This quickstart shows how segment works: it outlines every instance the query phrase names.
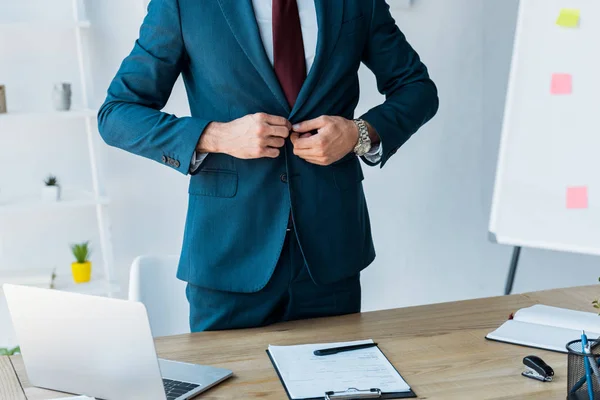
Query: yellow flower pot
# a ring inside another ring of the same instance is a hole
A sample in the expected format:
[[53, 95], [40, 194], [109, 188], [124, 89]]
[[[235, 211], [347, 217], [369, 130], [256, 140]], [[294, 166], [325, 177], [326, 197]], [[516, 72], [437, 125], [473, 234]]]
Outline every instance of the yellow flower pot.
[[91, 273], [92, 265], [90, 261], [83, 263], [72, 262], [72, 273], [75, 283], [82, 283], [89, 282], [91, 278]]

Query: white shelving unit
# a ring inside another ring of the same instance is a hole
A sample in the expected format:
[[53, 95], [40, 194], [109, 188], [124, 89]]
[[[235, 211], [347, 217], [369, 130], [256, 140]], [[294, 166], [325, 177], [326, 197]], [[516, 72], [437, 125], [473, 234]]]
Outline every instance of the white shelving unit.
[[[72, 30], [75, 38], [82, 103], [79, 109], [63, 112], [56, 111], [40, 112], [11, 112], [0, 115], [0, 129], [4, 122], [27, 124], [31, 122], [48, 121], [59, 123], [64, 120], [80, 119], [84, 121], [91, 174], [92, 192], [80, 190], [65, 190], [61, 202], [51, 203], [43, 203], [39, 196], [26, 196], [9, 199], [0, 199], [0, 217], [5, 213], [15, 214], [17, 212], [51, 212], [55, 211], [66, 212], [76, 208], [89, 207], [95, 211], [99, 234], [101, 252], [104, 263], [101, 273], [95, 273], [90, 284], [74, 284], [70, 276], [64, 275], [57, 277], [55, 289], [64, 290], [111, 297], [120, 290], [114, 279], [113, 263], [114, 264], [108, 212], [109, 199], [104, 192], [101, 181], [95, 142], [96, 130], [95, 119], [97, 111], [90, 108], [88, 82], [88, 63], [85, 56], [82, 32], [91, 26], [90, 21], [82, 20], [79, 0], [72, 0], [72, 21], [0, 23], [0, 33], [4, 29], [31, 29]], [[0, 273], [0, 284], [6, 282], [31, 284], [32, 273], [36, 280], [52, 271], [45, 272], [26, 270]]]
[[44, 121], [56, 119], [70, 119], [93, 118], [97, 115], [97, 110], [85, 109], [79, 110], [75, 109], [70, 111], [46, 111], [42, 112], [12, 111], [10, 113], [0, 114], [0, 127], [3, 122], [8, 122], [12, 123], [17, 122], [21, 122]]
[[111, 200], [106, 196], [98, 196], [92, 193], [82, 191], [80, 192], [68, 192], [62, 195], [61, 201], [48, 203], [41, 200], [39, 196], [25, 196], [8, 200], [0, 201], [0, 216], [3, 213], [12, 213], [20, 211], [46, 211], [64, 209], [79, 208], [89, 206], [108, 206]]
[[76, 20], [65, 22], [60, 21], [38, 22], [29, 22], [25, 21], [13, 22], [0, 22], [0, 29], [25, 29], [32, 30], [30, 29], [47, 30], [63, 30], [75, 28], [79, 28], [86, 29], [91, 27], [90, 21], [84, 20]]
[[[4, 283], [15, 284], [19, 284], [37, 287], [46, 288], [51, 286], [53, 269], [41, 269], [29, 268], [26, 273], [15, 271], [6, 271], [0, 272], [0, 280]], [[90, 282], [75, 285], [72, 281], [71, 275], [63, 274], [58, 274], [54, 280], [53, 285], [54, 289], [67, 291], [77, 293], [102, 296], [106, 295], [106, 286], [105, 281], [102, 276], [96, 276]], [[118, 285], [111, 283], [111, 289], [115, 292], [119, 290]]]

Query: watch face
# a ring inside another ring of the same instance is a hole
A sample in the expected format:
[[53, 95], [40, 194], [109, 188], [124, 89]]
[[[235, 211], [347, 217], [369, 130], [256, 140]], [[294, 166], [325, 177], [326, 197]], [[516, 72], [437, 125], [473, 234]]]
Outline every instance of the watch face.
[[364, 142], [362, 142], [359, 147], [358, 150], [357, 154], [361, 156], [367, 153], [370, 149], [370, 143]]

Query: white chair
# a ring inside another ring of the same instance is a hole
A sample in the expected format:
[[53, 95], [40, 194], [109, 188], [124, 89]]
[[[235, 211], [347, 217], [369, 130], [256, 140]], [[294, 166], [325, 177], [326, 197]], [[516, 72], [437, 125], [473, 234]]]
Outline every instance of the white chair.
[[186, 283], [177, 279], [176, 275], [178, 256], [142, 256], [135, 259], [130, 269], [129, 300], [142, 302], [146, 306], [152, 331], [154, 337], [182, 334], [190, 332], [189, 323], [189, 304], [186, 297]]

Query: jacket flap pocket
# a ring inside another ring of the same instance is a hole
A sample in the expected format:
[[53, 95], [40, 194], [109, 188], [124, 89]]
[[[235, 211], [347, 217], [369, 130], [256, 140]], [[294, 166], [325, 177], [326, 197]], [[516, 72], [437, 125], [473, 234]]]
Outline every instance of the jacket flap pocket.
[[189, 194], [193, 195], [230, 198], [235, 196], [237, 192], [238, 182], [238, 173], [231, 171], [201, 170], [200, 172], [193, 176], [190, 183]]

